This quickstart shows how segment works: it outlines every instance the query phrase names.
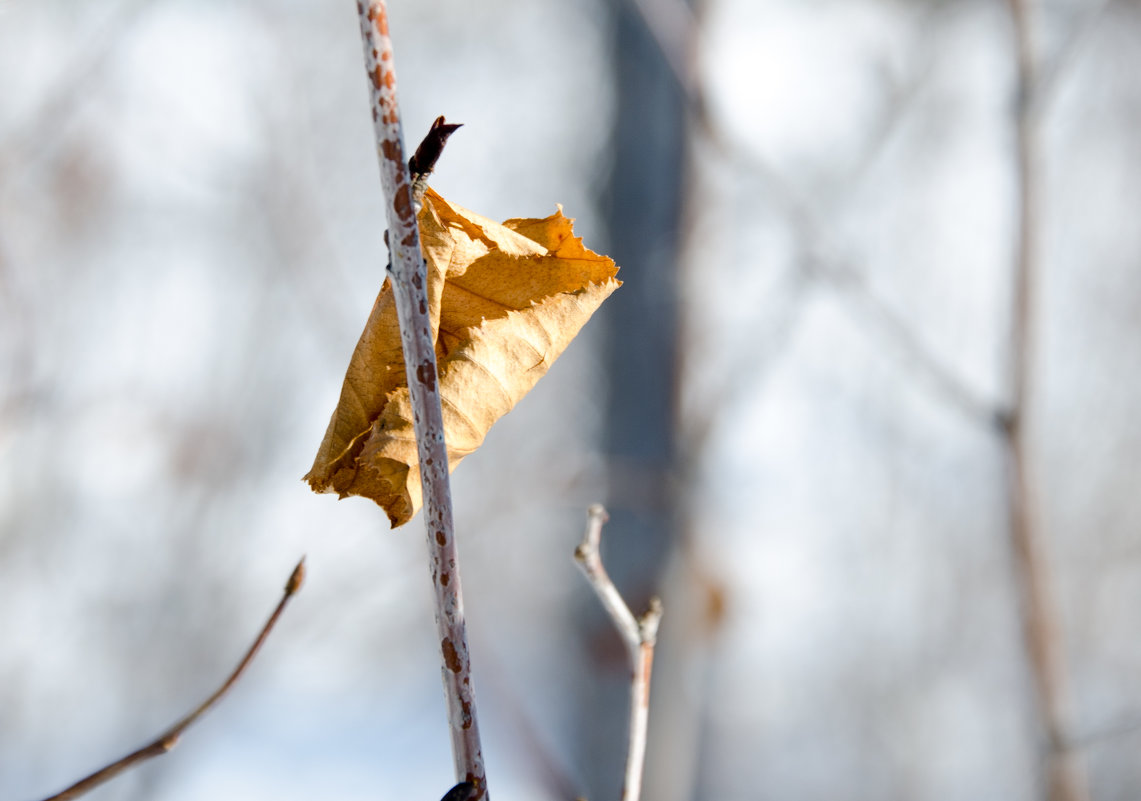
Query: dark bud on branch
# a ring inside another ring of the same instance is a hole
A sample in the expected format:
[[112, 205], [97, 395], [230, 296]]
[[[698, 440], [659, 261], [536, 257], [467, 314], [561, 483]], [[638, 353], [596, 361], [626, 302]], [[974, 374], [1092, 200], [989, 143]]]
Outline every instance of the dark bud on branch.
[[418, 147], [409, 161], [409, 168], [413, 180], [426, 176], [432, 172], [439, 158], [448, 139], [463, 124], [450, 124], [445, 122], [444, 116], [439, 116], [433, 123], [430, 130]]

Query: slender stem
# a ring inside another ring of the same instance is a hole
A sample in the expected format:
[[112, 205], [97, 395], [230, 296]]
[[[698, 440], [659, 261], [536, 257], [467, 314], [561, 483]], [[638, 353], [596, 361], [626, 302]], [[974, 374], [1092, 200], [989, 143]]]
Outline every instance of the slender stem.
[[304, 580], [304, 558], [293, 570], [286, 584], [282, 598], [239, 664], [224, 682], [212, 695], [189, 714], [157, 737], [154, 741], [82, 779], [61, 792], [49, 797], [44, 801], [62, 801], [77, 798], [130, 768], [148, 759], [167, 753], [177, 745], [182, 733], [218, 703], [243, 674], [267, 638], [283, 612], [290, 598], [298, 592]]
[[1089, 797], [1084, 767], [1077, 752], [1067, 748], [1069, 694], [1060, 624], [1036, 515], [1025, 424], [1034, 348], [1037, 277], [1036, 229], [1038, 212], [1037, 133], [1035, 110], [1036, 69], [1028, 9], [1025, 0], [1008, 0], [1013, 23], [1017, 70], [1016, 142], [1017, 230], [1012, 318], [1012, 405], [1004, 430], [1009, 467], [1010, 534], [1022, 603], [1022, 624], [1034, 680], [1036, 705], [1046, 740], [1047, 797], [1052, 801], [1086, 801]]
[[442, 656], [442, 668], [456, 779], [472, 783], [480, 789], [480, 797], [486, 797], [486, 781], [477, 720], [453, 522], [448, 467], [435, 352], [426, 293], [426, 270], [421, 252], [412, 185], [406, 162], [403, 133], [396, 91], [394, 60], [384, 0], [357, 0], [382, 182], [385, 195], [390, 249], [390, 274], [400, 327], [418, 447], [419, 465], [424, 493], [424, 511], [436, 608], [436, 621]]
[[613, 621], [627, 649], [632, 669], [628, 748], [622, 796], [622, 801], [638, 801], [640, 796], [646, 748], [651, 675], [657, 633], [663, 609], [658, 598], [651, 598], [649, 610], [639, 619], [634, 616], [609, 577], [601, 559], [600, 544], [602, 527], [608, 518], [606, 511], [601, 505], [595, 504], [588, 509], [588, 520], [582, 543], [575, 550], [575, 559]]

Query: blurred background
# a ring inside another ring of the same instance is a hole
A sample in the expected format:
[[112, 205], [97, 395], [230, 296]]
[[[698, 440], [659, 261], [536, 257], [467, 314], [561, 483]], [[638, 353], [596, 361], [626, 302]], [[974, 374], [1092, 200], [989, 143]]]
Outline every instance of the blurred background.
[[[547, 215], [561, 202], [589, 246], [618, 260], [625, 283], [546, 377], [452, 478], [490, 792], [498, 799], [618, 799], [624, 755], [627, 674], [620, 642], [570, 559], [592, 501], [611, 508], [603, 554], [636, 612], [656, 593], [666, 605], [653, 689], [645, 796], [648, 801], [787, 799], [1127, 800], [1141, 794], [1141, 226], [1141, 6], [1134, 0], [702, 0], [484, 0], [422, 0], [390, 6], [406, 138], [413, 147], [439, 113], [460, 123], [432, 182], [446, 198], [492, 218]], [[232, 667], [272, 608], [294, 563], [306, 553], [310, 579], [241, 683], [176, 749], [91, 794], [93, 799], [438, 799], [453, 781], [420, 520], [394, 532], [370, 501], [312, 495], [302, 481], [324, 432], [351, 352], [382, 279], [384, 214], [353, 3], [2, 0], [0, 21], [0, 799], [40, 798], [146, 742], [207, 696]]]

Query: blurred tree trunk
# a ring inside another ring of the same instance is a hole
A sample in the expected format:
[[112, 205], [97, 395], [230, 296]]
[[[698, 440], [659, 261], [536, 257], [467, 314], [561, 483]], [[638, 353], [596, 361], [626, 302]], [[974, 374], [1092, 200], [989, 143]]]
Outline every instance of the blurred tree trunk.
[[[608, 508], [611, 518], [601, 542], [608, 570], [635, 614], [641, 614], [658, 588], [668, 556], [677, 539], [674, 478], [678, 315], [677, 280], [678, 247], [685, 152], [684, 97], [659, 47], [632, 3], [618, 2], [612, 5], [613, 62], [616, 109], [611, 151], [614, 160], [603, 200], [609, 231], [609, 253], [620, 266], [624, 284], [602, 311], [606, 328], [604, 350], [608, 389], [602, 448], [608, 460]], [[617, 798], [624, 763], [629, 676], [624, 651], [611, 623], [583, 592], [588, 609], [577, 611], [590, 650], [592, 675], [586, 675], [575, 762], [583, 767], [589, 798]], [[651, 719], [650, 738], [655, 736]]]

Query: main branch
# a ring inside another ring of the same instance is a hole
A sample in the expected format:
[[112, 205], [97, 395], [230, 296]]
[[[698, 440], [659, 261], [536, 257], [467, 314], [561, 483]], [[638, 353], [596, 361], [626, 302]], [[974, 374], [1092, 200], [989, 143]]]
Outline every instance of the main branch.
[[394, 60], [384, 0], [357, 1], [383, 190], [385, 194], [390, 254], [389, 269], [398, 317], [412, 407], [424, 497], [424, 513], [436, 607], [436, 621], [442, 656], [442, 670], [457, 781], [474, 783], [486, 798], [486, 782], [476, 712], [452, 513], [448, 465], [434, 345], [426, 295], [426, 270], [421, 251], [412, 183], [405, 161], [404, 137], [397, 99]]

